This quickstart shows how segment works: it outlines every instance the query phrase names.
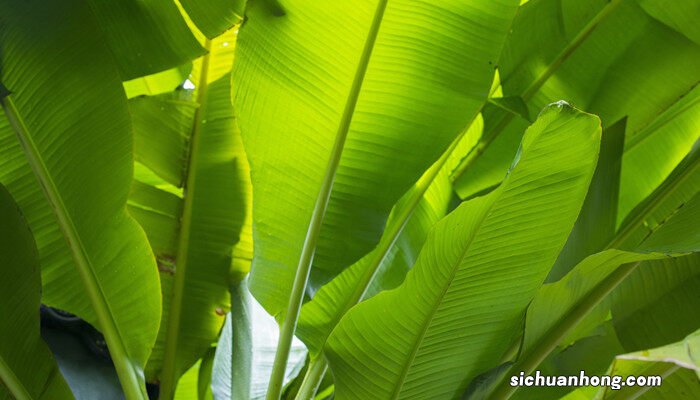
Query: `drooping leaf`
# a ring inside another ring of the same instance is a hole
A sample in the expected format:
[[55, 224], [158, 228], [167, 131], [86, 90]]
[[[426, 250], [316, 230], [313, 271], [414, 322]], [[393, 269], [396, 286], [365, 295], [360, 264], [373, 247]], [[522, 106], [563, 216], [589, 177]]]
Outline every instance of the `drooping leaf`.
[[89, 5], [84, 0], [73, 0], [51, 3], [36, 1], [17, 2], [0, 0], [0, 49], [0, 81], [12, 94], [2, 99], [5, 117], [0, 118], [0, 177], [22, 208], [35, 235], [42, 262], [43, 302], [77, 315], [99, 328], [105, 337], [128, 399], [145, 397], [142, 370], [156, 337], [160, 316], [160, 287], [153, 255], [142, 230], [126, 211], [126, 202], [133, 171], [131, 126], [126, 100], [117, 68], [103, 40]]
[[[228, 317], [217, 348], [212, 385], [215, 400], [261, 400], [265, 398], [276, 349], [279, 327], [274, 319], [250, 296], [244, 281], [234, 292], [232, 304], [232, 313]], [[307, 352], [302, 342], [295, 338], [287, 365], [284, 383], [288, 383], [297, 376], [304, 365]]]
[[503, 184], [491, 193], [463, 204], [437, 224], [429, 236], [414, 267], [400, 287], [393, 291], [383, 292], [351, 309], [331, 335], [325, 348], [336, 382], [337, 396], [343, 398], [452, 398], [461, 394], [468, 382], [478, 374], [494, 366], [506, 351], [522, 322], [524, 311], [564, 243], [582, 204], [595, 167], [600, 137], [599, 119], [559, 102], [545, 109], [524, 136], [520, 152]]
[[41, 284], [40, 266], [33, 236], [23, 218], [17, 205], [5, 187], [0, 185], [0, 261], [0, 314], [2, 318], [0, 325], [0, 398], [33, 399], [52, 399], [61, 400], [73, 398], [70, 390], [59, 370], [53, 357], [40, 335], [39, 313]]
[[[342, 153], [315, 252], [311, 286], [314, 290], [365, 254], [377, 243], [390, 208], [476, 114], [486, 98], [494, 69], [487, 62], [497, 57], [518, 1], [416, 3], [403, 1], [389, 1], [368, 64], [358, 65], [377, 6], [377, 1], [341, 2], [280, 1], [286, 13], [283, 17], [273, 16], [261, 1], [250, 2], [246, 21], [241, 28], [234, 71], [234, 101], [251, 166], [255, 201], [254, 220], [256, 251], [250, 289], [270, 313], [283, 317], [310, 221], [336, 139], [347, 133]], [[354, 77], [367, 66], [360, 90], [351, 90]], [[357, 103], [353, 113], [351, 107], [356, 94]], [[318, 34], [333, 29], [334, 35]], [[340, 156], [338, 147], [333, 157]]]
[[556, 340], [554, 331], [563, 318], [572, 318], [582, 298], [586, 298], [606, 279], [610, 279], [610, 275], [620, 266], [624, 264], [635, 263], [645, 260], [651, 260], [665, 258], [663, 254], [639, 254], [615, 250], [608, 250], [590, 256], [577, 265], [575, 269], [564, 277], [561, 281], [545, 285], [539, 290], [528, 310], [525, 333], [522, 350], [523, 353], [530, 352], [536, 343], [543, 340]]
[[174, 1], [168, 0], [152, 0], [148, 1], [130, 0], [111, 1], [107, 0], [89, 0], [90, 7], [97, 19], [99, 27], [117, 62], [123, 80], [129, 80], [149, 75], [182, 65], [204, 54], [205, 50], [189, 28]]

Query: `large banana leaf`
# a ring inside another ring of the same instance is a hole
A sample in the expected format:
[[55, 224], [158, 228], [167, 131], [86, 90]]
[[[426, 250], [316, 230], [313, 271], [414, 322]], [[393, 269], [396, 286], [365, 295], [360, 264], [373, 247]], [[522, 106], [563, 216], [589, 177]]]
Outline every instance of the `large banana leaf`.
[[97, 18], [99, 27], [118, 64], [123, 81], [148, 75], [181, 65], [204, 54], [205, 50], [191, 31], [173, 0], [151, 0], [147, 1], [131, 0], [112, 1], [108, 0], [88, 0], [91, 8]]
[[[680, 161], [698, 136], [697, 93], [688, 94], [700, 79], [700, 47], [670, 27], [649, 16], [635, 1], [601, 0], [578, 2], [546, 0], [529, 2], [521, 7], [499, 65], [503, 96], [524, 96], [531, 110], [558, 99], [566, 99], [584, 110], [600, 115], [605, 128], [628, 115], [626, 153], [623, 161], [619, 221], [640, 201], [654, 190]], [[468, 172], [455, 183], [463, 198], [494, 184], [493, 180], [479, 182], [483, 176], [503, 177], [517, 148], [518, 136], [516, 125], [522, 125], [521, 120], [515, 119], [500, 129], [512, 138], [498, 138], [484, 150], [484, 156], [474, 162], [472, 169], [486, 170], [477, 176]], [[663, 8], [666, 1], [649, 0]], [[694, 0], [680, 0], [676, 3], [693, 4]], [[493, 115], [496, 120], [502, 120], [503, 116]], [[488, 124], [499, 125], [486, 118]]]
[[127, 396], [131, 399], [146, 397], [142, 370], [156, 337], [160, 318], [160, 287], [154, 258], [143, 231], [127, 213], [125, 207], [133, 170], [131, 128], [127, 103], [116, 66], [98, 31], [98, 27], [88, 4], [81, 0], [55, 2], [2, 0], [0, 4], [0, 49], [0, 81], [11, 93], [1, 101], [7, 117], [0, 119], [0, 177], [22, 208], [35, 235], [41, 258], [44, 302], [80, 316], [100, 329], [105, 337]]
[[329, 338], [326, 349], [336, 383], [337, 396], [341, 398], [429, 398], [444, 399], [459, 396], [467, 383], [479, 373], [491, 367], [503, 356], [521, 324], [525, 309], [555, 259], [576, 219], [595, 168], [600, 138], [599, 119], [559, 102], [547, 108], [525, 134], [520, 152], [503, 184], [491, 194], [466, 202], [437, 224], [429, 236], [414, 267], [402, 285], [395, 290], [382, 293], [352, 309], [341, 321]]
[[32, 235], [22, 216], [18, 207], [4, 186], [0, 185], [0, 220], [2, 224], [0, 231], [0, 312], [2, 318], [0, 325], [0, 398], [24, 400], [37, 399], [72, 399], [73, 397], [48, 348], [40, 336], [39, 314], [41, 282], [38, 255]]
[[[244, 222], [244, 215], [249, 188], [246, 183], [247, 164], [235, 123], [230, 97], [230, 72], [233, 60], [234, 34], [229, 32], [209, 43], [210, 54], [194, 64], [192, 78], [196, 85], [196, 102], [189, 99], [186, 91], [179, 90], [173, 93], [132, 99], [130, 104], [134, 118], [137, 159], [165, 180], [158, 184], [158, 178], [146, 178], [142, 173], [132, 188], [130, 206], [135, 216], [144, 227], [161, 266], [164, 316], [160, 334], [149, 363], [147, 374], [150, 379], [160, 379], [162, 397], [171, 397], [177, 378], [202, 357], [222, 329], [225, 314], [230, 310], [229, 289], [233, 250]], [[166, 187], [184, 187], [183, 193], [167, 191]]]
[[[603, 304], [609, 294], [634, 271], [642, 261], [658, 259], [658, 255], [648, 253], [649, 243], [662, 246], [669, 255], [678, 256], [685, 251], [700, 251], [700, 241], [686, 240], [697, 237], [696, 231], [700, 229], [700, 225], [689, 223], [685, 226], [693, 228], [686, 235], [671, 237], [665, 233], [664, 224], [676, 224], [676, 218], [685, 219], [683, 213], [677, 212], [678, 208], [695, 195], [700, 184], [700, 154], [695, 148], [679, 165], [660, 187], [631, 213], [603, 252], [587, 257], [561, 280], [543, 287], [528, 311], [523, 348], [514, 365], [498, 374], [498, 379], [486, 384], [489, 388], [483, 390], [497, 398], [508, 397], [518, 388], [509, 386], [505, 378], [520, 371], [531, 372], [564, 340], [566, 344], [583, 336], [593, 328], [607, 319], [609, 305]], [[634, 252], [621, 252], [616, 249], [629, 249]], [[673, 254], [674, 247], [680, 249]]]
[[[378, 240], [390, 209], [476, 114], [486, 97], [493, 72], [492, 62], [496, 59], [518, 2], [509, 0], [489, 1], [445, 1], [438, 3], [403, 1], [279, 1], [286, 15], [275, 16], [264, 1], [250, 2], [239, 39], [234, 74], [233, 95], [246, 150], [250, 158], [255, 201], [254, 224], [256, 250], [250, 286], [254, 295], [269, 312], [283, 319], [301, 254], [310, 261], [323, 210], [327, 207], [315, 250], [310, 288], [315, 289], [367, 253]], [[328, 201], [320, 189], [329, 192], [334, 181]]]
[[433, 225], [446, 214], [452, 194], [452, 188], [449, 181], [449, 173], [464, 155], [470, 151], [478, 140], [482, 129], [481, 118], [478, 118], [457, 144], [445, 162], [438, 160], [424, 175], [415, 186], [405, 194], [393, 209], [382, 237], [376, 248], [320, 289], [311, 301], [306, 303], [302, 308], [296, 334], [303, 340], [314, 358], [319, 355], [331, 331], [350, 308], [360, 301], [371, 297], [383, 290], [393, 289], [401, 283], [409, 269], [413, 266], [429, 232]]

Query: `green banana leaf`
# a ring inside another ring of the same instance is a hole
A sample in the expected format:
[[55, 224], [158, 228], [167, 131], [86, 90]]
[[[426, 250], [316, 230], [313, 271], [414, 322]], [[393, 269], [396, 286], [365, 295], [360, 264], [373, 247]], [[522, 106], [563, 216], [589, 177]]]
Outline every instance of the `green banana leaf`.
[[651, 348], [678, 341], [699, 328], [698, 311], [700, 307], [700, 300], [697, 295], [700, 290], [700, 252], [691, 255], [670, 260], [661, 260], [641, 266], [612, 293], [611, 304], [612, 320], [618, 336], [626, 351], [636, 351]]
[[29, 400], [34, 399], [72, 399], [73, 395], [60, 372], [51, 352], [40, 336], [40, 325], [39, 316], [41, 281], [39, 259], [32, 234], [25, 222], [17, 205], [5, 187], [0, 184], [0, 220], [2, 224], [0, 231], [0, 308], [2, 319], [0, 326], [0, 398], [5, 399]]
[[[508, 368], [494, 373], [499, 377], [486, 383], [489, 388], [481, 388], [478, 393], [487, 393], [498, 398], [510, 396], [517, 388], [509, 386], [505, 377], [521, 371], [531, 372], [560, 344], [568, 344], [588, 334], [594, 328], [608, 319], [610, 309], [608, 295], [634, 271], [645, 266], [637, 267], [642, 261], [657, 259], [662, 255], [648, 253], [648, 243], [662, 244], [666, 250], [680, 248], [678, 252], [667, 251], [666, 256], [679, 256], [688, 251], [700, 251], [700, 241], [693, 242], [686, 239], [697, 237], [694, 231], [679, 237], [669, 237], [662, 228], [665, 223], [671, 224], [676, 217], [685, 218], [676, 210], [697, 193], [700, 182], [700, 154], [695, 148], [679, 165], [656, 191], [632, 212], [603, 252], [590, 256], [577, 265], [570, 273], [559, 281], [543, 286], [528, 311], [523, 348], [514, 364]], [[690, 223], [694, 230], [700, 229], [700, 225]], [[616, 249], [629, 249], [633, 252], [621, 252]], [[564, 295], [569, 301], [561, 302]]]
[[648, 251], [671, 252], [687, 252], [700, 251], [700, 228], [697, 227], [700, 220], [700, 190], [685, 203], [681, 204], [678, 208], [667, 221], [665, 221], [653, 230], [650, 237], [644, 241], [643, 246], [644, 250]]
[[469, 381], [478, 374], [494, 366], [515, 338], [526, 308], [564, 244], [581, 207], [596, 164], [600, 139], [600, 126], [597, 117], [578, 111], [563, 102], [547, 107], [525, 134], [521, 148], [506, 179], [500, 187], [489, 194], [463, 204], [437, 224], [429, 236], [414, 267], [401, 286], [357, 305], [342, 319], [327, 342], [326, 351], [336, 383], [336, 395], [341, 398], [454, 398], [460, 396]]
[[[538, 292], [528, 310], [525, 333], [521, 352], [529, 353], [537, 342], [545, 340], [557, 340], [555, 329], [562, 319], [572, 318], [582, 298], [586, 298], [593, 291], [621, 265], [649, 260], [656, 260], [668, 257], [660, 253], [640, 254], [615, 250], [608, 250], [588, 257], [576, 266], [574, 270], [560, 281], [543, 286]], [[571, 344], [564, 341], [563, 345]]]
[[610, 367], [608, 374], [625, 377], [630, 376], [659, 376], [663, 378], [661, 385], [656, 387], [642, 386], [624, 386], [617, 390], [609, 388], [600, 388], [594, 399], [629, 399], [666, 400], [693, 399], [700, 396], [700, 367], [698, 361], [700, 354], [700, 332], [695, 332], [681, 341], [653, 349], [617, 356]]
[[688, 1], [665, 2], [657, 0], [639, 0], [641, 7], [652, 16], [665, 24], [682, 33], [691, 40], [700, 45], [700, 30], [694, 18], [700, 11], [696, 3]]
[[[261, 400], [265, 398], [276, 349], [279, 330], [276, 322], [249, 293], [244, 279], [233, 292], [233, 312], [227, 316], [227, 320], [219, 340], [214, 363], [214, 371], [212, 379], [212, 391], [215, 400]], [[299, 374], [305, 363], [307, 351], [302, 342], [295, 338], [292, 344], [291, 354], [287, 362], [284, 384], [288, 384]]]
[[182, 0], [180, 3], [194, 23], [207, 38], [213, 39], [232, 27], [241, 21], [245, 11], [246, 4], [246, 0], [211, 0], [207, 1], [187, 0]]
[[[697, 213], [694, 210], [698, 207], [697, 194], [700, 190], [700, 140], [657, 189], [629, 213], [616, 233], [616, 238], [611, 242], [610, 247], [630, 250], [649, 251], [655, 248], [664, 251], [669, 248], [680, 248], [689, 251], [697, 251], [699, 245], [697, 233], [698, 224], [694, 224], [695, 219], [685, 220], [684, 215], [688, 213], [692, 215]], [[661, 229], [670, 220], [674, 220], [670, 227], [676, 226], [687, 227], [688, 231], [680, 237], [670, 237], [666, 232], [667, 228]]]
[[[377, 243], [391, 207], [477, 114], [487, 95], [494, 69], [488, 62], [496, 59], [519, 2], [510, 0], [426, 3], [403, 1], [369, 1], [341, 2], [288, 0], [279, 2], [286, 14], [276, 17], [262, 1], [250, 2], [246, 20], [240, 30], [234, 73], [233, 97], [246, 150], [250, 158], [255, 201], [254, 226], [256, 250], [250, 284], [252, 293], [270, 313], [283, 320], [302, 249], [307, 260], [315, 248], [310, 284], [312, 292], [367, 253]], [[329, 192], [333, 181], [332, 192], [316, 201], [322, 189]], [[309, 247], [319, 230], [317, 246]], [[326, 204], [322, 227], [317, 227]], [[313, 240], [305, 247], [307, 232]], [[333, 29], [333, 35], [323, 34]]]
[[656, 119], [636, 134], [626, 139], [621, 179], [620, 200], [618, 215], [618, 226], [637, 203], [653, 192], [660, 183], [664, 181], [700, 138], [700, 86], [696, 86], [692, 91], [681, 98]]
[[554, 265], [547, 278], [548, 282], [556, 281], [560, 279], [587, 256], [603, 249], [614, 236], [616, 228], [616, 220], [619, 191], [620, 171], [624, 142], [626, 121], [624, 119], [603, 131], [600, 156], [594, 176], [585, 201], [576, 223]]
[[[247, 164], [236, 126], [230, 98], [230, 77], [235, 39], [233, 32], [229, 32], [208, 43], [210, 54], [194, 63], [192, 77], [196, 85], [196, 102], [188, 92], [181, 90], [157, 96], [136, 98], [130, 101], [135, 129], [136, 160], [158, 176], [149, 178], [146, 171], [138, 175], [130, 196], [130, 209], [146, 231], [161, 268], [164, 315], [159, 335], [146, 372], [150, 380], [160, 380], [163, 397], [171, 396], [178, 378], [201, 358], [220, 333], [225, 315], [230, 309], [229, 288], [234, 249], [245, 221], [249, 192]], [[182, 193], [171, 189], [183, 187]]]
[[10, 94], [1, 100], [6, 115], [0, 119], [0, 181], [4, 182], [22, 208], [34, 233], [42, 262], [43, 302], [77, 315], [99, 328], [105, 337], [128, 399], [146, 397], [142, 371], [156, 337], [160, 318], [160, 287], [154, 258], [144, 233], [126, 211], [126, 202], [133, 171], [131, 126], [126, 100], [117, 68], [101, 35], [89, 5], [83, 0], [52, 2], [2, 0], [0, 6], [3, 22], [0, 28], [1, 65], [0, 81]]
[[[446, 215], [452, 195], [452, 188], [449, 181], [449, 173], [464, 155], [472, 150], [481, 133], [483, 121], [479, 117], [461, 139], [444, 164], [439, 160], [399, 201], [390, 214], [383, 236], [376, 248], [320, 289], [311, 300], [302, 307], [296, 334], [307, 346], [312, 357], [317, 357], [321, 352], [328, 336], [343, 316], [353, 305], [382, 291], [395, 288], [402, 282], [409, 269], [413, 266], [430, 230], [436, 222]], [[439, 168], [436, 177], [431, 169]]]
[[195, 115], [199, 105], [191, 99], [191, 93], [184, 89], [156, 96], [142, 96], [128, 101], [134, 127], [134, 138], [135, 160], [151, 170], [168, 183], [177, 187], [183, 187], [187, 168], [189, 146]]
[[[600, 116], [604, 127], [608, 127], [627, 115], [627, 144], [623, 162], [618, 223], [668, 175], [688, 151], [698, 137], [697, 88], [693, 89], [700, 80], [700, 74], [693, 72], [700, 70], [700, 47], [678, 32], [649, 15], [634, 1], [606, 1], [566, 2], [559, 0], [527, 2], [519, 11], [499, 64], [503, 96], [522, 96], [532, 111], [554, 100], [565, 99], [580, 108]], [[455, 176], [458, 193], [464, 198], [494, 185], [505, 173], [518, 145], [522, 122], [514, 117], [472, 167], [487, 171], [477, 175], [466, 173], [464, 177]], [[663, 8], [666, 1], [649, 0]], [[492, 116], [500, 123], [506, 113]], [[693, 0], [680, 0], [674, 3], [694, 4]], [[499, 125], [485, 116], [487, 125]], [[700, 18], [697, 7], [692, 18]]]
[[174, 68], [205, 54], [205, 50], [188, 26], [176, 3], [171, 0], [152, 0], [148, 1], [130, 0], [113, 1], [109, 0], [88, 0], [92, 11], [97, 19], [100, 30], [118, 65], [122, 79], [126, 81]]

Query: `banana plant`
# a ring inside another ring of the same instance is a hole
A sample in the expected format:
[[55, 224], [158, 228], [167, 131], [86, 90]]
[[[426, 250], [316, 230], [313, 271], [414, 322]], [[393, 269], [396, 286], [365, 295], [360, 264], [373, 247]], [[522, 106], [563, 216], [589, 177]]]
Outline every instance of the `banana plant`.
[[[146, 398], [143, 370], [156, 337], [161, 314], [159, 282], [154, 258], [143, 230], [127, 212], [126, 202], [133, 175], [131, 121], [117, 66], [88, 4], [79, 0], [55, 3], [2, 1], [0, 5], [2, 20], [0, 81], [3, 87], [2, 104], [4, 114], [0, 122], [1, 159], [0, 178], [20, 205], [35, 236], [42, 264], [43, 302], [78, 315], [99, 328], [104, 335], [126, 396], [130, 399]], [[79, 100], [64, 93], [81, 93]]]
[[[594, 0], [583, 2], [552, 0], [446, 0], [439, 2], [396, 0], [214, 0], [208, 1], [68, 0], [58, 3], [0, 0], [0, 339], [0, 398], [81, 398], [122, 392], [127, 400], [330, 399], [541, 399], [676, 398], [681, 395], [700, 396], [700, 383], [693, 355], [697, 349], [700, 227], [700, 41], [696, 21], [700, 14], [694, 0]], [[538, 370], [566, 376], [571, 370], [600, 374], [663, 376], [661, 388], [516, 388], [509, 385], [511, 376]], [[109, 350], [103, 359], [77, 366], [70, 347], [38, 313], [50, 307], [100, 331]], [[95, 364], [113, 378], [98, 382], [88, 370]]]

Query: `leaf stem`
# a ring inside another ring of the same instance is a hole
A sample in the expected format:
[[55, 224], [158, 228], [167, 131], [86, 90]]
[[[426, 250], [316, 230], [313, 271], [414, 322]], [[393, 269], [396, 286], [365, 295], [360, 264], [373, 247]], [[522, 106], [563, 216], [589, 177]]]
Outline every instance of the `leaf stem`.
[[320, 355], [311, 361], [296, 397], [296, 400], [308, 400], [313, 399], [326, 372], [328, 367], [327, 361], [323, 355]]
[[312, 214], [304, 243], [302, 249], [288, 305], [282, 325], [266, 399], [271, 400], [278, 400], [281, 394], [286, 366], [290, 349], [309, 275], [317, 241], [330, 197], [336, 172], [339, 165], [344, 146], [371, 56], [387, 4], [387, 0], [379, 0], [373, 17], [359, 62], [339, 125], [322, 184]]
[[197, 87], [197, 100], [199, 107], [196, 111], [192, 131], [183, 196], [184, 200], [183, 209], [181, 218], [175, 270], [172, 293], [169, 306], [168, 320], [159, 395], [161, 399], [169, 399], [173, 398], [178, 379], [177, 362], [177, 352], [180, 332], [181, 318], [183, 310], [183, 295], [186, 278], [193, 207], [193, 198], [191, 194], [196, 188], [196, 166], [198, 162], [198, 152], [202, 122], [206, 111], [209, 66], [211, 44], [209, 40], [205, 40], [204, 46], [207, 52], [202, 58], [201, 71]]
[[98, 280], [93, 270], [91, 261], [74, 224], [72, 218], [36, 145], [10, 95], [1, 99], [0, 102], [10, 124], [23, 148], [29, 164], [32, 169], [44, 192], [45, 196], [53, 211], [63, 235], [67, 241], [77, 270], [95, 313], [106, 342], [127, 400], [148, 399], [145, 387], [143, 373], [139, 367], [130, 359], [121, 335], [112, 316], [109, 306]]
[[11, 396], [17, 400], [32, 400], [31, 396], [23, 384], [0, 355], [0, 385], [4, 385], [8, 390]]

